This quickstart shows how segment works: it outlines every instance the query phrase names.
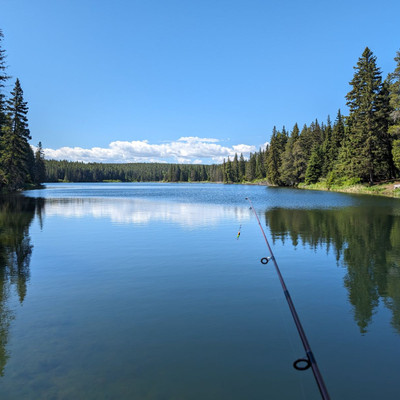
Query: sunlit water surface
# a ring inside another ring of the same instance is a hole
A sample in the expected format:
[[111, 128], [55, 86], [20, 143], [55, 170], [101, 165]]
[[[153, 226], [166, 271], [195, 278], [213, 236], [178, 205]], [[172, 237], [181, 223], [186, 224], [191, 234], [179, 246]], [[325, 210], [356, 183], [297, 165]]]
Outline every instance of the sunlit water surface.
[[[399, 397], [400, 331], [400, 200], [374, 197], [239, 185], [198, 184], [49, 184], [45, 190], [27, 192], [24, 196], [0, 198], [0, 399], [320, 399], [311, 370], [300, 372], [293, 369], [292, 362], [305, 355], [273, 265], [261, 265], [260, 258], [269, 255], [258, 224], [244, 197], [250, 197], [265, 229], [332, 399], [395, 399]], [[240, 240], [235, 239], [241, 226]]]

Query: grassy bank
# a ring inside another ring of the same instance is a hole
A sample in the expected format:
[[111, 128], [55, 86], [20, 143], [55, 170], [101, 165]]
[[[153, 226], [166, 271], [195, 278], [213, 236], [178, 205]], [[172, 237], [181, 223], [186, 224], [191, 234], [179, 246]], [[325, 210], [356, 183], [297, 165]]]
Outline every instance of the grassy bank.
[[398, 180], [388, 181], [376, 183], [372, 185], [360, 183], [356, 183], [350, 180], [338, 183], [329, 183], [325, 180], [314, 184], [307, 185], [303, 183], [298, 186], [301, 189], [321, 190], [330, 191], [350, 193], [364, 194], [379, 195], [383, 196], [400, 198], [400, 188], [395, 189], [394, 186], [396, 185], [400, 185], [400, 181]]

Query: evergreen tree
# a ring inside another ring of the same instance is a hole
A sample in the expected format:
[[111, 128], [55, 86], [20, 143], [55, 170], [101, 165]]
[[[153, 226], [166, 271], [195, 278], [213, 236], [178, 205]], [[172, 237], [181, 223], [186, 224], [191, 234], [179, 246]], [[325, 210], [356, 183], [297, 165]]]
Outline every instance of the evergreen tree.
[[330, 147], [329, 148], [329, 152], [327, 155], [329, 162], [329, 167], [328, 171], [331, 171], [334, 167], [338, 157], [339, 151], [343, 143], [345, 136], [345, 126], [343, 117], [339, 108], [334, 125], [332, 131]]
[[250, 152], [250, 156], [249, 160], [246, 165], [246, 177], [247, 181], [251, 181], [255, 179], [256, 169], [256, 155], [251, 153]]
[[389, 89], [390, 95], [391, 117], [391, 125], [389, 129], [389, 133], [396, 139], [400, 139], [400, 50], [399, 50], [394, 60], [397, 62], [396, 67], [393, 73], [390, 73], [388, 76]]
[[44, 155], [41, 142], [39, 142], [38, 145], [37, 149], [35, 153], [35, 162], [34, 179], [34, 183], [38, 185], [43, 183], [44, 181], [45, 183], [46, 176], [46, 172], [44, 160]]
[[14, 134], [17, 134], [25, 139], [26, 141], [31, 139], [30, 132], [28, 128], [28, 120], [26, 115], [28, 111], [27, 102], [24, 101], [23, 96], [23, 91], [20, 84], [19, 80], [17, 77], [13, 91], [11, 93], [11, 97], [7, 101], [6, 111], [10, 126]]
[[275, 126], [274, 128], [266, 160], [266, 175], [269, 182], [274, 185], [278, 185], [281, 184], [280, 173], [280, 169], [282, 161], [281, 158], [283, 153], [285, 149], [286, 143], [288, 139], [286, 132], [282, 133], [277, 131]]
[[3, 181], [3, 185], [12, 191], [22, 188], [26, 181], [28, 173], [27, 164], [27, 159], [25, 151], [26, 149], [26, 140], [22, 137], [14, 133], [10, 126], [5, 125], [2, 130], [2, 135], [0, 139], [0, 144], [2, 151], [0, 157], [0, 164], [4, 172]]
[[256, 179], [262, 179], [265, 177], [266, 173], [264, 163], [264, 156], [262, 150], [260, 149], [258, 153], [256, 155], [256, 172], [255, 170]]
[[286, 144], [285, 149], [282, 155], [282, 163], [280, 169], [280, 174], [281, 180], [283, 184], [289, 186], [293, 186], [299, 183], [297, 175], [295, 171], [295, 161], [294, 146], [299, 137], [299, 129], [297, 123], [294, 126], [289, 139]]
[[394, 178], [395, 172], [395, 167], [393, 163], [392, 152], [392, 143], [393, 139], [389, 132], [390, 117], [392, 112], [390, 101], [389, 83], [386, 79], [382, 84], [376, 100], [376, 121], [377, 119], [376, 132], [380, 142], [380, 155], [384, 162], [377, 165], [376, 169], [376, 173], [378, 176], [383, 178], [390, 177]]
[[332, 127], [331, 122], [329, 114], [327, 120], [327, 125], [323, 127], [323, 143], [321, 147], [322, 155], [323, 159], [322, 174], [323, 177], [327, 176], [327, 175], [331, 168], [331, 163], [328, 157], [329, 153], [331, 152], [332, 142]]
[[320, 146], [316, 145], [313, 150], [308, 164], [305, 176], [305, 184], [311, 184], [316, 183], [322, 174], [323, 164], [323, 154]]
[[33, 172], [34, 158], [32, 150], [27, 139], [31, 139], [26, 116], [28, 109], [27, 104], [23, 98], [23, 92], [18, 79], [17, 79], [13, 90], [10, 97], [7, 101], [7, 105], [6, 109], [7, 113], [6, 123], [2, 130], [2, 136], [0, 140], [2, 152], [0, 159], [0, 164], [4, 172], [6, 183], [10, 190], [14, 190], [22, 188], [26, 182], [30, 181], [30, 176]]
[[225, 173], [224, 182], [226, 183], [230, 183], [234, 182], [233, 169], [232, 163], [229, 157], [228, 158], [225, 167]]
[[376, 58], [368, 47], [367, 47], [358, 61], [353, 79], [350, 83], [352, 90], [346, 95], [347, 103], [350, 113], [347, 120], [349, 131], [346, 146], [346, 151], [342, 153], [341, 160], [343, 164], [343, 169], [347, 175], [360, 178], [373, 183], [376, 175], [384, 170], [384, 174], [387, 175], [389, 171], [389, 167], [387, 155], [387, 150], [382, 137], [382, 130], [379, 123], [379, 118], [377, 114], [378, 98], [382, 85], [382, 81], [380, 69], [376, 66]]
[[302, 130], [299, 136], [298, 140], [296, 140], [293, 146], [293, 174], [297, 179], [298, 183], [304, 181], [307, 165], [308, 160], [311, 154], [311, 148], [309, 151], [309, 135], [310, 131], [306, 125], [304, 125]]
[[240, 181], [239, 176], [239, 163], [237, 153], [235, 153], [234, 159], [232, 165], [232, 172], [233, 182], [238, 182]]
[[239, 173], [238, 178], [241, 183], [245, 178], [246, 174], [246, 162], [245, 162], [243, 154], [241, 153], [239, 160]]
[[400, 49], [395, 56], [396, 66], [394, 72], [389, 74], [388, 78], [390, 97], [390, 101], [391, 111], [390, 120], [389, 133], [393, 141], [392, 144], [392, 153], [393, 161], [394, 165], [398, 172], [400, 171]]
[[6, 83], [9, 78], [9, 77], [6, 73], [5, 55], [5, 51], [2, 47], [1, 43], [4, 37], [1, 28], [0, 31], [0, 132], [1, 134], [1, 130], [5, 123], [5, 96], [3, 92]]

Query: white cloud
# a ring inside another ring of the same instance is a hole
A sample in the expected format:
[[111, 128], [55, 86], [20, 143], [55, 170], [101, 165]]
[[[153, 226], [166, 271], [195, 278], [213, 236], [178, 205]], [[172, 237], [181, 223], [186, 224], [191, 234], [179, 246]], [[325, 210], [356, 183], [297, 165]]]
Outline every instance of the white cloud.
[[181, 137], [178, 140], [160, 144], [150, 144], [147, 140], [137, 141], [117, 141], [111, 142], [107, 148], [94, 147], [89, 149], [77, 147], [64, 147], [57, 149], [45, 148], [44, 152], [46, 159], [64, 160], [90, 162], [168, 162], [191, 163], [219, 163], [225, 158], [229, 157], [232, 159], [236, 153], [242, 153], [247, 158], [250, 153], [258, 150], [255, 146], [243, 144], [234, 145], [230, 147], [220, 145], [218, 139], [193, 137]]

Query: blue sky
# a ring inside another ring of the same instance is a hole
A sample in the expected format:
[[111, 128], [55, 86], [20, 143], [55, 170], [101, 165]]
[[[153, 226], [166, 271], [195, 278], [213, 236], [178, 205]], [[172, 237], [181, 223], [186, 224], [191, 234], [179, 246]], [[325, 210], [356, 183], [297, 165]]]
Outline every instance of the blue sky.
[[345, 97], [354, 72], [353, 67], [367, 45], [373, 51], [384, 77], [396, 67], [393, 59], [400, 48], [400, 2], [396, 0], [368, 1], [331, 1], [185, 0], [108, 1], [96, 0], [0, 0], [0, 27], [4, 34], [3, 46], [7, 54], [8, 73], [20, 81], [30, 108], [29, 119], [33, 145], [41, 141], [48, 157], [88, 161], [171, 161], [204, 163], [217, 162], [237, 151], [247, 154], [269, 141], [273, 126], [291, 128], [296, 121], [301, 126], [316, 119], [324, 122], [329, 113], [333, 120], [339, 107], [346, 114]]

